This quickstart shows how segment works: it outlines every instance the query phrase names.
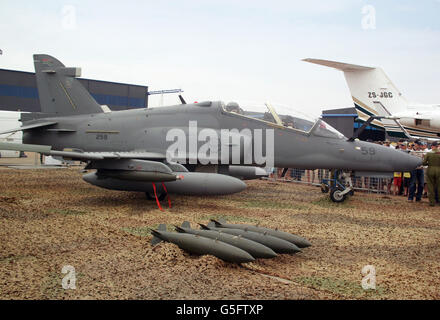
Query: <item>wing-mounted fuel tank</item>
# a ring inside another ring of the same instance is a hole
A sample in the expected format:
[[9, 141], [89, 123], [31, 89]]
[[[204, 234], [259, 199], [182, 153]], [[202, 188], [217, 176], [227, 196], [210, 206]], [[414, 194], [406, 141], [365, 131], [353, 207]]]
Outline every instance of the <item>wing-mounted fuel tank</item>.
[[145, 181], [156, 182], [175, 181], [179, 179], [179, 176], [175, 174], [171, 168], [165, 164], [157, 161], [126, 159], [122, 159], [118, 160], [111, 160], [93, 161], [88, 164], [85, 169], [97, 169], [96, 176], [102, 179], [111, 178], [129, 181]]
[[146, 192], [151, 193], [155, 191], [152, 182], [164, 182], [156, 186], [156, 191], [160, 193], [165, 191], [164, 185], [168, 193], [176, 194], [195, 195], [221, 195], [234, 193], [242, 191], [246, 188], [246, 184], [242, 181], [234, 177], [215, 173], [189, 172], [181, 165], [144, 160], [118, 159], [120, 160], [114, 160], [92, 161], [85, 169], [97, 169], [97, 172], [87, 173], [82, 177], [85, 181], [96, 186], [112, 190]]

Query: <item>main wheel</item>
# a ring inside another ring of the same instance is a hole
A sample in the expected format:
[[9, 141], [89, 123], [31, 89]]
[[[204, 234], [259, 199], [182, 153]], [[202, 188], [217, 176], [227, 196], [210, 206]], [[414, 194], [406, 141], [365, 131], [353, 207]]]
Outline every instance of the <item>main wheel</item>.
[[330, 191], [330, 197], [333, 202], [339, 203], [343, 202], [346, 198], [346, 196], [344, 193], [344, 195], [342, 194], [343, 190], [340, 188], [332, 188]]
[[[155, 192], [146, 192], [145, 194], [147, 199], [149, 200], [153, 200], [155, 201], [156, 199], [154, 193]], [[158, 200], [161, 201], [165, 199], [166, 195], [166, 193], [164, 192], [160, 193], [158, 193]]]

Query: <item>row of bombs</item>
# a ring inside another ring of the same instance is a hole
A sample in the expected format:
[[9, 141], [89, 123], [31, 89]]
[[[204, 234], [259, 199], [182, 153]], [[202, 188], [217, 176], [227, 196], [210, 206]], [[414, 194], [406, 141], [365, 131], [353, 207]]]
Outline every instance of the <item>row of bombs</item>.
[[189, 222], [185, 221], [181, 226], [175, 226], [176, 232], [168, 232], [165, 224], [160, 224], [157, 230], [151, 230], [153, 237], [151, 244], [155, 245], [162, 241], [166, 241], [175, 244], [180, 248], [192, 254], [203, 255], [209, 254], [228, 262], [239, 263], [251, 262], [258, 258], [266, 259], [275, 257], [281, 253], [293, 254], [301, 251], [301, 249], [311, 246], [311, 243], [306, 239], [302, 237], [282, 231], [256, 226], [244, 224], [228, 224], [224, 221], [211, 220], [208, 225], [199, 224], [201, 229], [192, 229]]

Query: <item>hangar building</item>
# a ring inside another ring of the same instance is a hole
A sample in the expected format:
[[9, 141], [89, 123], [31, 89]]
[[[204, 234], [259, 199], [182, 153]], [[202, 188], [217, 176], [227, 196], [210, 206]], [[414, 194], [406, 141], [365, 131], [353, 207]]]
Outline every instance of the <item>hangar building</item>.
[[[36, 81], [35, 73], [10, 70], [4, 69], [0, 69], [0, 110], [12, 111], [41, 112]], [[148, 86], [135, 85], [86, 79], [78, 79], [91, 94], [100, 105], [107, 105], [112, 111], [136, 108], [143, 108], [148, 107]]]

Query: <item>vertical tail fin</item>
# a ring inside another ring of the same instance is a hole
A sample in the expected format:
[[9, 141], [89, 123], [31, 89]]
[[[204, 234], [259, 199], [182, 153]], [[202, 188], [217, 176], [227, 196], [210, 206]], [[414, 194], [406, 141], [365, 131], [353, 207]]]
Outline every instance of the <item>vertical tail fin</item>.
[[49, 113], [59, 116], [66, 116], [84, 114], [100, 113], [103, 112], [101, 107], [79, 81], [75, 78], [80, 76], [81, 68], [67, 68], [59, 61], [55, 58], [48, 55], [41, 54], [37, 54], [33, 56], [34, 61], [37, 85], [40, 103], [42, 112]]
[[[367, 121], [370, 116], [376, 116], [389, 117], [396, 113], [406, 110], [408, 103], [407, 101], [381, 68], [368, 67], [332, 61], [316, 59], [304, 59], [304, 61], [334, 68], [343, 71], [344, 75], [352, 96], [353, 101], [359, 117], [362, 121]], [[396, 125], [396, 121], [384, 119], [382, 121], [374, 120], [372, 124], [380, 127], [384, 127], [390, 133], [398, 133], [403, 134], [400, 126]]]

